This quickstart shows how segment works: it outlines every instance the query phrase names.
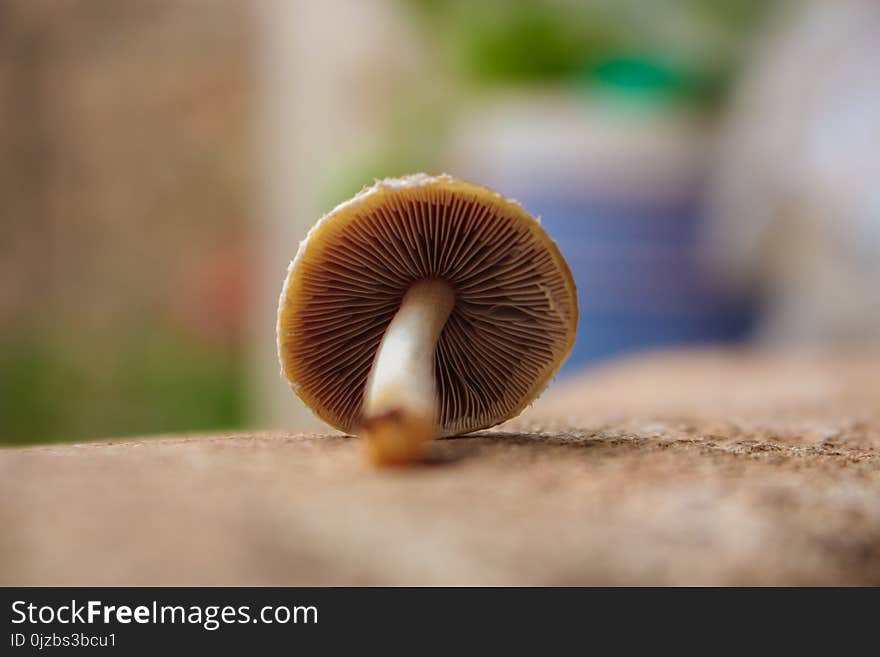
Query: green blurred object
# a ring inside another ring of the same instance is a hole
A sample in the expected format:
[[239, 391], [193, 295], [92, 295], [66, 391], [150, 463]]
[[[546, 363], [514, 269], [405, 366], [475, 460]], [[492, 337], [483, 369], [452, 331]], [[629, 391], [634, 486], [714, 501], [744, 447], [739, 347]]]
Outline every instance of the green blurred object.
[[660, 108], [670, 108], [692, 104], [709, 104], [712, 86], [690, 73], [650, 55], [623, 55], [601, 61], [581, 72], [578, 83], [587, 92], [604, 99], [619, 109], [634, 111], [644, 110], [654, 111]]
[[617, 85], [626, 77], [641, 92], [687, 82], [675, 92], [680, 99], [713, 105], [730, 80], [747, 46], [747, 37], [774, 5], [773, 1], [745, 0], [648, 0], [641, 2], [610, 0], [488, 0], [474, 3], [467, 0], [408, 0], [425, 28], [425, 34], [441, 54], [440, 61], [451, 63], [454, 72], [463, 80], [479, 83], [516, 84], [556, 82], [583, 84], [585, 70], [598, 73], [592, 80], [601, 84], [603, 76], [613, 76]]
[[649, 59], [632, 57], [628, 58], [623, 57], [603, 62], [592, 71], [595, 79], [606, 85], [621, 89], [642, 93], [659, 93], [664, 95], [677, 92], [684, 87], [684, 78], [671, 68]]
[[478, 21], [469, 20], [463, 23], [459, 37], [460, 48], [459, 59], [460, 65], [472, 78], [486, 80], [517, 81], [543, 80], [564, 78], [574, 73], [583, 61], [588, 59], [605, 44], [606, 39], [600, 30], [591, 30], [592, 23], [573, 21], [562, 13], [547, 10], [532, 3], [525, 3], [512, 11], [500, 13], [496, 20]]
[[463, 78], [477, 82], [525, 82], [567, 78], [576, 73], [584, 63], [612, 46], [612, 34], [606, 22], [591, 7], [589, 3], [543, 2], [538, 0], [466, 2], [454, 0], [411, 0], [440, 46]]
[[672, 106], [686, 104], [714, 107], [722, 100], [722, 94], [731, 76], [728, 71], [716, 70], [709, 71], [689, 70], [650, 55], [621, 55], [600, 62], [582, 71], [579, 82], [585, 89], [615, 98], [632, 108], [636, 107], [655, 108], [662, 105]]
[[244, 418], [244, 396], [241, 358], [226, 347], [208, 344], [160, 327], [102, 341], [90, 336], [62, 336], [33, 333], [9, 334], [0, 339], [0, 444], [20, 444], [97, 439], [108, 437], [169, 432], [212, 430], [241, 426]]

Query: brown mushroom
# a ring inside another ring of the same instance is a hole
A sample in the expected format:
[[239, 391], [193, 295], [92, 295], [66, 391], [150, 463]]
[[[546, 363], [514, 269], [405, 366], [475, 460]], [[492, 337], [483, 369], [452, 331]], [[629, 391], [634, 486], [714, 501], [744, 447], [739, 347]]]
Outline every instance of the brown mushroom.
[[295, 393], [323, 420], [345, 432], [362, 434], [376, 463], [405, 463], [419, 459], [426, 443], [435, 437], [461, 434], [493, 426], [520, 413], [544, 389], [568, 355], [574, 343], [578, 313], [574, 281], [557, 246], [522, 206], [484, 187], [449, 177], [420, 174], [377, 182], [320, 219], [305, 238], [291, 264], [280, 299], [277, 332], [279, 356], [283, 370]]

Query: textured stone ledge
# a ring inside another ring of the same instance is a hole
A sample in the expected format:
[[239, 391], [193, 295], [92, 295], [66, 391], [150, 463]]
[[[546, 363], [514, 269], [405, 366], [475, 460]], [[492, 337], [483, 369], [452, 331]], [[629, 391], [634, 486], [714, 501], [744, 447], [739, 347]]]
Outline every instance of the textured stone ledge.
[[0, 584], [132, 585], [267, 584], [289, 585], [404, 584], [880, 584], [880, 354], [821, 356], [703, 352], [662, 355], [626, 361], [558, 385], [528, 413], [498, 430], [439, 442], [430, 464], [407, 470], [374, 470], [363, 464], [358, 440], [343, 436], [270, 432], [159, 438], [0, 450]]

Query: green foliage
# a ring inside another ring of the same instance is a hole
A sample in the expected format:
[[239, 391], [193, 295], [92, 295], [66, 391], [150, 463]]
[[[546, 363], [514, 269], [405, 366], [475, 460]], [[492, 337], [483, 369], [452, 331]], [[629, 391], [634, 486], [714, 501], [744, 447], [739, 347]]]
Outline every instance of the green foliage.
[[695, 91], [694, 100], [712, 102], [716, 93], [724, 85], [742, 54], [746, 38], [774, 3], [760, 0], [483, 0], [477, 3], [466, 0], [408, 0], [423, 24], [426, 37], [460, 78], [481, 84], [492, 83], [501, 84], [584, 80], [584, 71], [592, 71], [607, 60], [629, 57], [655, 61], [690, 79], [689, 88]]
[[466, 79], [483, 82], [523, 82], [563, 78], [575, 73], [586, 61], [611, 45], [607, 25], [583, 3], [561, 2], [542, 2], [538, 0], [468, 2], [427, 0], [413, 0], [414, 4], [458, 73]]
[[44, 441], [50, 437], [62, 435], [66, 420], [57, 400], [70, 398], [70, 391], [77, 391], [81, 389], [76, 375], [55, 352], [52, 346], [28, 336], [6, 337], [0, 344], [0, 442], [11, 443], [23, 443]]
[[160, 327], [100, 339], [90, 336], [53, 335], [20, 333], [0, 338], [0, 443], [19, 444], [53, 441], [86, 440], [104, 437], [178, 431], [193, 431], [237, 427], [242, 423], [244, 403], [241, 366], [238, 355], [218, 345], [208, 345]]

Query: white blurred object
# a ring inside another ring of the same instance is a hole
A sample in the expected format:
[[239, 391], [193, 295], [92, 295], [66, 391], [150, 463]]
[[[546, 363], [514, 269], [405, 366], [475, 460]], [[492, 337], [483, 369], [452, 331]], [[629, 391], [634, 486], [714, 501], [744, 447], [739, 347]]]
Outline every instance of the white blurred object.
[[880, 130], [880, 3], [875, 0], [845, 0], [832, 3], [819, 1], [791, 5], [797, 12], [755, 56], [741, 87], [721, 149], [721, 163], [713, 190], [708, 237], [711, 262], [720, 264], [731, 283], [759, 294], [765, 307], [758, 329], [758, 338], [767, 342], [821, 344], [880, 338]]
[[420, 70], [421, 47], [409, 22], [393, 0], [378, 0], [368, 3], [357, 0], [267, 0], [255, 4], [260, 19], [259, 86], [258, 104], [260, 128], [258, 157], [261, 183], [259, 227], [260, 270], [256, 272], [258, 298], [252, 313], [251, 387], [252, 426], [282, 426], [301, 431], [326, 428], [290, 390], [280, 373], [274, 335], [278, 298], [287, 268], [311, 225], [328, 209], [318, 197], [329, 172], [375, 139], [397, 96], [395, 91], [411, 82]]

